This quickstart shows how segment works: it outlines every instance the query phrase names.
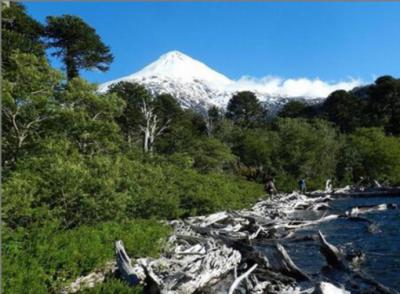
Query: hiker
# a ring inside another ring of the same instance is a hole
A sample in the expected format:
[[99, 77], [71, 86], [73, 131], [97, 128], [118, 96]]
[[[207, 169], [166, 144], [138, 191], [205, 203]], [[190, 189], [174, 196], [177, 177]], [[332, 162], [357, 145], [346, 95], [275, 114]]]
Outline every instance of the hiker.
[[332, 182], [329, 178], [326, 182], [325, 187], [325, 192], [328, 193], [332, 193], [333, 191], [333, 187]]
[[305, 179], [300, 179], [298, 183], [300, 192], [303, 194], [307, 193], [306, 192], [306, 183]]
[[274, 183], [273, 178], [269, 177], [265, 179], [267, 180], [266, 181], [264, 186], [264, 190], [271, 196], [271, 195], [275, 195], [277, 192], [277, 190]]

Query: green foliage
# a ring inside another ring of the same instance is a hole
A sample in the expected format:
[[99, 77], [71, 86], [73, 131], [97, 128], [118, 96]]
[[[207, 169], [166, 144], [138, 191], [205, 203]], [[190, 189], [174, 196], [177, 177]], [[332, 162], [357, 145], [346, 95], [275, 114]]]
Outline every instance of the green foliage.
[[130, 287], [125, 281], [111, 277], [110, 278], [105, 280], [102, 284], [98, 284], [93, 288], [88, 288], [81, 291], [78, 293], [85, 294], [142, 294], [143, 292], [143, 287], [139, 286], [135, 286], [134, 288]]
[[194, 161], [193, 167], [203, 172], [218, 171], [222, 171], [227, 168], [235, 162], [236, 158], [232, 153], [229, 147], [218, 140], [213, 138], [202, 138], [194, 142], [190, 149], [189, 154], [193, 157]]
[[22, 4], [14, 2], [10, 2], [9, 8], [2, 5], [3, 8], [2, 13], [2, 35], [1, 39], [2, 57], [2, 71], [3, 77], [13, 65], [10, 59], [12, 54], [18, 51], [25, 53], [30, 53], [43, 58], [45, 54], [44, 45], [40, 39], [44, 29], [41, 24], [26, 14], [26, 9]]
[[223, 119], [223, 115], [221, 110], [217, 107], [215, 106], [213, 106], [209, 108], [207, 113], [209, 118], [213, 121], [214, 124], [216, 124], [222, 120]]
[[226, 117], [232, 120], [236, 124], [243, 126], [254, 126], [260, 123], [265, 117], [265, 112], [261, 104], [257, 98], [254, 93], [248, 91], [244, 91], [236, 94], [232, 97], [228, 104], [227, 108]]
[[173, 132], [173, 129], [178, 128], [183, 119], [184, 112], [174, 98], [170, 95], [164, 94], [154, 97], [148, 92], [144, 86], [134, 83], [120, 82], [111, 86], [109, 92], [117, 95], [126, 102], [126, 106], [122, 114], [116, 119], [120, 127], [129, 146], [141, 144], [143, 137], [141, 129], [141, 126], [145, 125], [144, 116], [141, 110], [143, 103], [146, 103], [147, 107], [152, 108], [156, 116], [159, 125], [168, 125], [168, 126], [164, 133], [168, 133]]
[[335, 177], [335, 169], [338, 158], [338, 154], [341, 143], [336, 131], [330, 124], [325, 121], [319, 120], [308, 121], [303, 119], [279, 118], [274, 124], [271, 129], [262, 128], [254, 129], [246, 129], [241, 132], [233, 132], [233, 152], [240, 158], [240, 162], [247, 167], [243, 170], [243, 166], [238, 170], [245, 173], [248, 177], [260, 180], [267, 176], [272, 176], [276, 178], [277, 184], [277, 188], [282, 191], [291, 191], [297, 187], [297, 182], [299, 178], [307, 178], [309, 189], [322, 188], [326, 179]]
[[304, 102], [296, 100], [291, 100], [285, 104], [278, 114], [279, 117], [290, 118], [306, 118], [311, 119], [313, 118], [322, 116], [323, 112], [321, 105], [317, 104], [313, 105], [308, 105]]
[[204, 137], [207, 133], [206, 123], [203, 116], [197, 113], [192, 110], [182, 110], [182, 112], [175, 116], [171, 117], [171, 121], [169, 126], [165, 133], [160, 137], [156, 146], [156, 150], [160, 153], [166, 154], [183, 153], [190, 153], [197, 140]]
[[294, 118], [299, 117], [303, 117], [306, 107], [307, 107], [306, 104], [300, 101], [294, 100], [292, 100], [287, 103], [284, 106], [280, 111], [278, 115], [278, 116], [283, 117]]
[[[4, 293], [53, 293], [78, 277], [87, 274], [97, 268], [101, 268], [114, 257], [114, 241], [122, 239], [130, 256], [151, 256], [155, 257], [159, 254], [165, 239], [170, 232], [169, 228], [153, 221], [137, 220], [124, 223], [111, 222], [98, 224], [94, 226], [84, 226], [71, 230], [60, 230], [56, 222], [47, 223], [40, 227], [33, 227], [29, 231], [21, 228], [13, 230], [3, 226], [2, 233], [2, 251], [3, 255], [2, 264], [2, 281]], [[108, 288], [124, 289], [122, 283], [113, 282], [108, 284]]]
[[[126, 191], [118, 192], [118, 187], [123, 184], [124, 179], [117, 169], [113, 158], [101, 155], [89, 157], [82, 155], [72, 144], [65, 140], [58, 139], [45, 142], [41, 147], [41, 151], [19, 162], [17, 168], [3, 184], [3, 220], [12, 227], [29, 226], [33, 224], [42, 223], [49, 219], [57, 220], [66, 228], [74, 227], [81, 224], [94, 224], [100, 221], [117, 220], [121, 219], [126, 205]], [[23, 206], [15, 205], [21, 202], [24, 201]]]
[[400, 135], [400, 79], [396, 79], [390, 76], [382, 76], [376, 80], [374, 85], [370, 86], [368, 90], [367, 108], [366, 125], [377, 127], [384, 127], [387, 133], [396, 135]]
[[87, 24], [79, 17], [70, 15], [65, 15], [57, 17], [51, 16], [46, 18], [47, 24], [45, 30], [45, 35], [48, 40], [48, 46], [57, 49], [52, 55], [57, 57], [61, 57], [66, 69], [68, 80], [78, 76], [80, 69], [97, 69], [101, 71], [107, 71], [109, 68], [109, 64], [113, 61], [113, 57], [108, 46], [104, 45], [99, 36], [94, 29]]
[[[234, 177], [229, 176], [216, 173], [200, 174], [194, 170], [189, 168], [184, 168], [166, 163], [162, 163], [158, 167], [148, 163], [142, 167], [134, 180], [131, 175], [131, 181], [137, 183], [138, 194], [132, 194], [128, 210], [127, 215], [131, 217], [142, 217], [147, 218], [151, 217], [168, 218], [170, 219], [179, 217], [214, 212], [223, 209], [232, 209], [244, 206], [260, 196], [262, 192], [259, 185], [247, 182]], [[136, 170], [131, 163], [126, 168], [132, 167], [132, 174]], [[125, 171], [131, 174], [131, 171], [127, 170]]]
[[165, 121], [170, 120], [175, 124], [179, 123], [183, 118], [184, 114], [184, 112], [180, 106], [175, 98], [169, 94], [163, 94], [156, 96], [153, 103], [154, 104], [155, 112], [157, 113], [158, 117], [161, 121]]
[[151, 101], [151, 94], [146, 90], [144, 86], [134, 83], [123, 82], [119, 82], [111, 86], [108, 92], [118, 95], [121, 99], [125, 101], [126, 106], [123, 111], [121, 115], [116, 119], [123, 133], [125, 138], [130, 146], [135, 141], [139, 141], [140, 135], [140, 131], [139, 126], [143, 119], [142, 112], [141, 114], [140, 107], [143, 100], [147, 102]]
[[219, 121], [219, 122], [216, 127], [214, 133], [213, 131], [213, 136], [218, 139], [225, 143], [232, 148], [238, 143], [239, 138], [244, 131], [242, 128], [238, 128], [231, 120], [224, 118]]
[[118, 144], [121, 140], [119, 125], [115, 122], [115, 118], [120, 116], [123, 112], [125, 107], [124, 101], [114, 94], [105, 94], [101, 95], [96, 92], [96, 87], [79, 78], [73, 78], [67, 85], [65, 90], [58, 97], [59, 101], [63, 106], [60, 110], [56, 122], [48, 128], [56, 128], [57, 133], [61, 133], [62, 137], [66, 137], [76, 144], [81, 152], [87, 154], [92, 154], [96, 152], [103, 152], [118, 149]]
[[234, 153], [240, 157], [242, 163], [248, 166], [263, 166], [264, 170], [269, 170], [271, 171], [275, 168], [273, 163], [275, 155], [275, 150], [279, 149], [279, 138], [277, 133], [268, 130], [262, 129], [252, 129], [245, 132], [243, 132], [239, 137], [235, 137], [237, 142], [233, 147]]
[[208, 136], [215, 136], [216, 133], [220, 128], [224, 118], [222, 111], [217, 107], [215, 106], [210, 107], [207, 112], [206, 122], [207, 132]]
[[[224, 175], [219, 176], [208, 174], [202, 175], [192, 169], [186, 169], [163, 162], [159, 165], [142, 162], [127, 155], [117, 154], [113, 156], [100, 154], [88, 155], [81, 154], [77, 148], [66, 140], [57, 139], [46, 142], [41, 151], [19, 162], [17, 169], [8, 177], [3, 186], [3, 221], [11, 227], [27, 227], [43, 223], [47, 219], [58, 220], [66, 229], [84, 224], [94, 224], [104, 221], [121, 221], [132, 218], [173, 218], [192, 213], [193, 208], [214, 211], [225, 207], [219, 205], [220, 198], [230, 199], [231, 203], [227, 201], [225, 208], [233, 208], [233, 202], [244, 197], [254, 199], [262, 194], [257, 185], [236, 180]], [[191, 207], [186, 200], [188, 196], [206, 200], [203, 207]], [[232, 157], [223, 153], [218, 156]], [[235, 194], [234, 190], [243, 192]], [[219, 161], [212, 164], [221, 164]]]
[[55, 101], [55, 97], [61, 81], [61, 74], [57, 71], [50, 67], [45, 58], [25, 53], [15, 53], [10, 56], [10, 61], [13, 65], [11, 70], [7, 71], [6, 78], [2, 80], [2, 132], [3, 166], [9, 166], [14, 164], [21, 152], [26, 150], [25, 145], [31, 146], [45, 131], [45, 122], [50, 120], [59, 107]]
[[356, 128], [365, 127], [381, 127], [385, 129], [386, 134], [399, 136], [400, 132], [400, 80], [389, 76], [381, 76], [376, 80], [374, 84], [357, 88], [347, 92], [343, 90], [339, 90], [332, 93], [329, 96], [323, 103], [303, 108], [298, 102], [293, 101], [286, 104], [278, 116], [284, 117], [309, 118], [320, 118], [329, 120], [339, 127], [342, 132], [346, 133], [353, 132]]
[[259, 197], [263, 195], [262, 186], [248, 182], [233, 176], [222, 175], [218, 173], [211, 173], [207, 175], [198, 175], [194, 170], [181, 170], [175, 169], [170, 172], [176, 174], [174, 189], [179, 192], [181, 199], [180, 204], [181, 216], [200, 215], [228, 209], [238, 209], [246, 207], [255, 202]]
[[350, 132], [354, 130], [361, 125], [362, 118], [364, 105], [360, 99], [354, 95], [343, 90], [339, 90], [330, 94], [328, 98], [324, 102], [323, 108], [329, 120], [335, 123], [339, 127], [342, 132]]
[[315, 120], [310, 123], [304, 120], [298, 119], [279, 119], [276, 126], [280, 142], [277, 152], [278, 161], [277, 165], [280, 171], [278, 176], [278, 184], [288, 189], [294, 189], [299, 178], [307, 178], [309, 189], [321, 188], [327, 179], [331, 179], [335, 177], [335, 169], [337, 162], [337, 155], [340, 147], [340, 143], [335, 129], [330, 126], [327, 122], [320, 120]]
[[338, 166], [338, 178], [344, 181], [357, 182], [362, 177], [370, 181], [375, 180], [396, 184], [400, 184], [400, 140], [398, 137], [386, 136], [381, 129], [373, 128], [364, 128], [356, 130], [353, 134], [348, 135], [346, 139], [346, 144], [343, 150], [341, 160]]

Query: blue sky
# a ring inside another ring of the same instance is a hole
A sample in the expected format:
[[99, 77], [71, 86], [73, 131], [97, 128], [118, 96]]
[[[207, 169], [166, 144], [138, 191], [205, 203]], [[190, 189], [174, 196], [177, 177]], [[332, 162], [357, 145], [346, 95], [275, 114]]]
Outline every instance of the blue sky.
[[177, 50], [203, 62], [232, 79], [237, 79], [245, 75], [259, 78], [270, 75], [284, 78], [319, 78], [330, 83], [353, 78], [370, 82], [379, 75], [388, 74], [400, 77], [400, 3], [211, 3], [109, 3], [105, 2], [93, 3], [89, 2], [55, 3], [48, 2], [36, 3], [25, 3], [30, 15], [43, 22], [48, 15], [72, 14], [80, 16], [89, 24], [95, 28], [106, 44], [110, 46], [115, 58], [108, 73], [82, 72], [83, 76], [93, 82], [103, 82], [133, 73], [168, 51]]

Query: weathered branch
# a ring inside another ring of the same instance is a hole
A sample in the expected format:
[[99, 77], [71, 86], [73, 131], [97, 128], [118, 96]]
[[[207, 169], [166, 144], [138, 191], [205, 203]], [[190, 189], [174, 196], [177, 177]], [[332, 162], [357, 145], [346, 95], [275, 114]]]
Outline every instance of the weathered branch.
[[235, 290], [241, 282], [241, 281], [247, 277], [256, 269], [258, 265], [256, 264], [254, 264], [251, 268], [241, 275], [235, 279], [235, 280], [231, 286], [228, 294], [233, 294]]
[[160, 127], [158, 117], [154, 112], [154, 108], [148, 107], [146, 102], [143, 100], [140, 108], [142, 113], [144, 117], [144, 125], [140, 125], [139, 127], [143, 134], [144, 135], [143, 140], [143, 149], [145, 153], [152, 152], [154, 144], [156, 137], [160, 136], [169, 126], [170, 120], [164, 123], [164, 125]]
[[318, 232], [319, 240], [321, 245], [320, 250], [321, 252], [324, 256], [327, 262], [330, 266], [337, 267], [344, 267], [344, 265], [342, 259], [342, 255], [338, 249], [334, 246], [326, 241], [325, 237], [323, 235], [319, 230]]
[[305, 273], [298, 268], [291, 259], [288, 254], [284, 248], [281, 244], [277, 243], [276, 245], [276, 249], [280, 258], [280, 263], [281, 271], [289, 276], [293, 277], [300, 281], [309, 280], [310, 280], [310, 277]]
[[[137, 273], [131, 264], [131, 260], [127, 254], [123, 245], [122, 241], [118, 240], [120, 241], [116, 241], [115, 245], [116, 249], [116, 260], [118, 269], [122, 277], [127, 281], [129, 285], [134, 285], [138, 284], [140, 280], [139, 279]], [[141, 276], [144, 277], [144, 275]]]

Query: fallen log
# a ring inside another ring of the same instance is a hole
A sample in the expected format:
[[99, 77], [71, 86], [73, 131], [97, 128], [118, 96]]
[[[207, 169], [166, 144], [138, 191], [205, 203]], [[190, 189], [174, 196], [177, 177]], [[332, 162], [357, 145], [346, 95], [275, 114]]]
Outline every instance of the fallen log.
[[323, 235], [319, 230], [318, 232], [319, 240], [321, 244], [320, 250], [329, 265], [336, 268], [343, 268], [344, 264], [342, 260], [343, 257], [341, 252], [334, 246], [326, 241], [325, 237]]
[[294, 263], [283, 246], [281, 244], [277, 243], [276, 245], [276, 249], [278, 254], [279, 259], [279, 270], [286, 275], [294, 278], [299, 281], [305, 281], [310, 280], [310, 277], [305, 273], [298, 268]]
[[[138, 272], [145, 273], [145, 276], [141, 276], [141, 281], [144, 282], [145, 278], [149, 277], [153, 288], [157, 288], [160, 293], [173, 291], [173, 293], [190, 294], [214, 282], [229, 272], [240, 263], [241, 258], [241, 254], [237, 251], [227, 247], [223, 244], [215, 241], [209, 238], [205, 243], [186, 246], [181, 244], [176, 247], [174, 251], [169, 253], [170, 257], [164, 257], [154, 260], [146, 258], [138, 259], [134, 267], [131, 265], [130, 260], [125, 251], [121, 242], [116, 242], [118, 266], [124, 278], [137, 284], [138, 276]], [[178, 238], [174, 238], [174, 241]]]
[[396, 204], [392, 203], [390, 203], [388, 204], [371, 205], [357, 206], [352, 208], [344, 213], [348, 216], [357, 216], [360, 214], [379, 211], [384, 211], [390, 209], [396, 209], [398, 208]]
[[119, 272], [123, 278], [127, 281], [129, 285], [133, 286], [139, 284], [140, 281], [145, 279], [146, 276], [144, 271], [139, 267], [134, 268], [131, 263], [131, 260], [127, 254], [124, 247], [123, 243], [120, 239], [118, 242], [117, 240], [115, 244], [116, 250], [116, 262]]

